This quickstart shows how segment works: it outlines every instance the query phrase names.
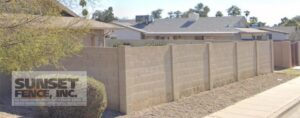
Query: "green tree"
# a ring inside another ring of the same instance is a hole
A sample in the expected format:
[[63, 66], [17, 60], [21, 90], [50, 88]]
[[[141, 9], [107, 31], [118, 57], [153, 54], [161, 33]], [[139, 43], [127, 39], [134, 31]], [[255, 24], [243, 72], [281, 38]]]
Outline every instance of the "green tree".
[[217, 11], [216, 16], [217, 17], [223, 17], [223, 13], [221, 11]]
[[258, 27], [262, 27], [266, 26], [266, 23], [264, 22], [260, 22], [260, 20], [257, 24]]
[[81, 19], [76, 19], [70, 24], [61, 24], [60, 26], [54, 25], [58, 23], [50, 22], [58, 18], [52, 16], [60, 16], [62, 10], [51, 0], [11, 0], [4, 2], [0, 2], [1, 7], [0, 12], [0, 58], [0, 71], [4, 72], [19, 71], [25, 71], [40, 67], [41, 66], [50, 64], [59, 65], [59, 60], [77, 53], [81, 50], [82, 46], [82, 37], [88, 33], [88, 25], [84, 25], [75, 29], [72, 28], [72, 26], [78, 23], [85, 24]]
[[190, 13], [194, 13], [195, 12], [194, 9], [189, 9], [189, 10], [185, 12], [180, 16], [183, 18], [188, 18]]
[[106, 10], [102, 11], [96, 10], [93, 14], [92, 19], [94, 19], [98, 21], [110, 23], [108, 22], [111, 22], [117, 18], [114, 16], [113, 9], [114, 8], [110, 7]]
[[250, 24], [256, 24], [258, 22], [258, 18], [256, 17], [250, 17]]
[[210, 8], [208, 6], [204, 6], [204, 4], [203, 3], [199, 3], [194, 7], [193, 11], [199, 14], [200, 17], [207, 17], [209, 12], [210, 12]]
[[229, 16], [236, 16], [241, 15], [241, 9], [238, 7], [234, 5], [232, 6], [228, 9], [227, 8], [227, 12]]
[[201, 17], [208, 17], [208, 13], [210, 12], [210, 8], [207, 6], [206, 5], [203, 9], [203, 11], [200, 16]]
[[176, 18], [180, 18], [182, 14], [182, 12], [180, 11], [175, 11], [174, 13]]
[[152, 10], [151, 15], [154, 17], [152, 18], [159, 19], [163, 17], [161, 15], [163, 10], [162, 9], [158, 9], [153, 11]]

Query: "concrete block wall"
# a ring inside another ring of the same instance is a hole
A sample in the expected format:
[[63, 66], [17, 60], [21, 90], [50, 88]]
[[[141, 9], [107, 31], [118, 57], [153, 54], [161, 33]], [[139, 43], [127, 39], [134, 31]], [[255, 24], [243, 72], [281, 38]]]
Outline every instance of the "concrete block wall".
[[257, 54], [258, 66], [257, 70], [258, 68], [258, 74], [266, 74], [272, 72], [274, 67], [272, 63], [273, 59], [272, 52], [273, 51], [272, 47], [273, 47], [271, 43], [273, 42], [264, 41], [260, 41], [258, 42], [257, 43], [257, 51], [258, 49]]
[[235, 48], [235, 44], [231, 42], [229, 43], [215, 43], [211, 44], [210, 59], [211, 60], [210, 63], [211, 68], [210, 69], [211, 73], [210, 74], [210, 79], [212, 80], [213, 88], [219, 87], [233, 82], [236, 81], [236, 65]]
[[38, 69], [38, 70], [43, 71], [64, 70], [62, 71], [87, 71], [87, 75], [96, 79], [104, 83], [106, 89], [108, 101], [108, 107], [109, 109], [118, 110], [120, 109], [119, 82], [119, 66], [118, 59], [119, 53], [117, 48], [104, 48], [88, 47], [83, 49], [81, 53], [77, 56], [75, 56], [65, 59], [61, 61], [61, 65], [63, 66], [63, 69], [58, 69], [51, 66], [43, 67]]
[[209, 90], [208, 63], [208, 45], [204, 44], [199, 44], [195, 45], [173, 45], [171, 46], [172, 50], [172, 64], [173, 72], [172, 72], [174, 91], [174, 98], [175, 100], [195, 94], [208, 90]]
[[237, 47], [237, 69], [238, 74], [237, 77], [239, 79], [244, 79], [255, 76], [256, 74], [256, 49], [255, 42], [238, 42], [240, 43], [236, 43]]
[[289, 41], [278, 41], [274, 42], [274, 61], [275, 67], [282, 68], [288, 68], [292, 67], [292, 59], [291, 42]]
[[121, 100], [121, 108], [121, 112], [129, 113], [153, 106], [158, 104], [170, 102], [185, 97], [228, 84], [257, 75], [269, 73], [273, 71], [273, 45], [272, 41], [258, 41], [254, 42], [238, 42], [216, 43], [197, 44], [179, 45], [160, 46], [150, 47], [124, 47], [124, 56], [125, 62], [123, 66], [125, 71], [120, 75], [125, 75], [124, 81], [125, 84], [122, 92], [125, 96]]
[[[260, 74], [269, 73], [273, 71], [273, 43], [269, 41], [259, 41], [255, 42], [237, 42], [215, 43], [192, 44], [144, 47], [129, 47], [107, 48], [86, 47], [79, 55], [62, 60], [62, 65], [65, 69], [57, 69], [50, 66], [37, 69], [41, 71], [50, 70], [87, 71], [88, 76], [93, 77], [105, 84], [108, 98], [108, 108], [126, 113], [129, 113], [160, 104], [170, 102], [176, 100], [218, 87]], [[0, 90], [4, 87], [1, 84]]]
[[127, 103], [125, 107], [122, 107], [122, 112], [126, 112], [135, 111], [148, 107], [156, 105], [173, 101], [173, 97], [171, 67], [171, 51], [169, 46], [159, 46], [155, 47], [125, 47], [125, 72], [126, 88], [125, 88], [126, 95], [124, 99]]

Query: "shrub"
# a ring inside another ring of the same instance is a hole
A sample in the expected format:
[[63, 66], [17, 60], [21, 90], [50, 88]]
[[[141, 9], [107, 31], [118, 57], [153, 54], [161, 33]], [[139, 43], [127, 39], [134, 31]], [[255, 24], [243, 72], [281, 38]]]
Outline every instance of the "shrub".
[[107, 106], [107, 99], [105, 89], [105, 85], [100, 82], [92, 78], [88, 78], [87, 81], [87, 106], [71, 107], [56, 107], [58, 106], [52, 107], [48, 107], [47, 109], [48, 113], [47, 113], [50, 118], [100, 118], [102, 115]]

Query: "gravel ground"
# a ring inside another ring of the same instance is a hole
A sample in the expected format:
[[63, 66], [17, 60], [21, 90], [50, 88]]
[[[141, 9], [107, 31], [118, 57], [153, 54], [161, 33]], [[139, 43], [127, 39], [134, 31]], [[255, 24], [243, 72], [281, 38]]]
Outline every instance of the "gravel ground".
[[[211, 91], [203, 92], [199, 94], [183, 99], [173, 102], [164, 104], [147, 109], [123, 116], [120, 116], [120, 113], [108, 110], [104, 114], [104, 118], [118, 117], [123, 118], [162, 118], [160, 117], [169, 118], [177, 118], [202, 117], [227, 107], [239, 101], [249, 97], [266, 90], [280, 84], [292, 79], [297, 76], [294, 74], [285, 74], [276, 73], [272, 74], [264, 75], [240, 81], [223, 87], [217, 88]], [[32, 118], [35, 110], [30, 108], [18, 107], [12, 107], [6, 102], [0, 101], [0, 118]], [[5, 101], [11, 101], [10, 100], [3, 100]]]
[[222, 87], [214, 89], [215, 90], [205, 92], [177, 101], [160, 105], [124, 116], [120, 116], [120, 118], [163, 118], [161, 117], [168, 118], [187, 118], [202, 117], [225, 108], [237, 102], [252, 96], [280, 84], [292, 79], [296, 77], [296, 75], [289, 75], [285, 74], [275, 73], [273, 74], [264, 75], [252, 78], [251, 78]]

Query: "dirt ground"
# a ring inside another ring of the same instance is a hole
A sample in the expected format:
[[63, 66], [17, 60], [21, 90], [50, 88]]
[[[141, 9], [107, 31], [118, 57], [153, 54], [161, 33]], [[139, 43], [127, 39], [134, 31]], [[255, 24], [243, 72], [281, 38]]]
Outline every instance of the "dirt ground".
[[204, 92], [181, 100], [170, 103], [168, 103], [157, 106], [131, 114], [124, 116], [118, 116], [121, 118], [163, 118], [161, 117], [168, 118], [187, 118], [202, 117], [225, 108], [237, 102], [252, 96], [268, 89], [285, 82], [292, 79], [296, 77], [296, 75], [290, 75], [277, 73], [273, 74], [264, 75], [240, 81], [223, 87], [217, 88], [211, 91]]
[[[164, 104], [147, 109], [123, 116], [120, 116], [120, 113], [112, 111], [105, 111], [104, 118], [118, 117], [123, 118], [162, 118], [160, 117], [169, 118], [177, 118], [202, 117], [227, 107], [239, 101], [249, 97], [266, 90], [280, 84], [292, 79], [299, 75], [292, 72], [288, 72], [288, 74], [280, 73], [269, 74], [247, 79], [234, 83], [230, 84], [226, 86], [214, 89], [215, 90], [205, 92], [173, 102]], [[20, 118], [18, 117], [26, 118], [30, 118], [34, 116], [34, 109], [27, 108], [21, 107], [12, 107], [7, 103], [0, 100], [0, 118]], [[10, 101], [9, 99], [4, 101]], [[16, 113], [18, 115], [12, 115]]]

